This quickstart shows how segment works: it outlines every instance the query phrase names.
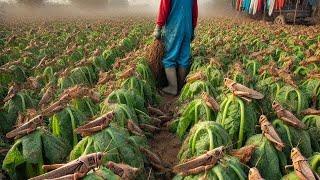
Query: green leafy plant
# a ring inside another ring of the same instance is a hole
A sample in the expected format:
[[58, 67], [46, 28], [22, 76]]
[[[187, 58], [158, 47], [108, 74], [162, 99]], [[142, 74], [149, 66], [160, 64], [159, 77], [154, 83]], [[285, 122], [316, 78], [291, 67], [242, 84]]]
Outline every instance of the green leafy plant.
[[15, 144], [11, 148], [7, 154], [3, 162], [2, 168], [6, 170], [9, 174], [11, 178], [16, 179], [23, 179], [27, 177], [30, 178], [43, 173], [45, 173], [41, 166], [45, 164], [60, 163], [64, 162], [68, 154], [67, 146], [64, 142], [57, 138], [47, 131], [39, 127], [36, 131], [15, 141]]
[[143, 156], [140, 151], [138, 146], [134, 140], [134, 138], [130, 138], [129, 134], [125, 129], [109, 127], [93, 135], [83, 138], [74, 148], [70, 154], [70, 160], [74, 160], [83, 155], [84, 155], [96, 152], [107, 152], [107, 154], [104, 158], [104, 162], [111, 161], [118, 163], [122, 162], [127, 164], [133, 167], [139, 168], [143, 168], [144, 166]]
[[280, 137], [283, 141], [286, 146], [283, 151], [286, 155], [288, 160], [290, 160], [290, 153], [292, 148], [294, 147], [298, 147], [301, 151], [303, 155], [307, 158], [311, 156], [313, 152], [312, 148], [311, 143], [310, 137], [307, 131], [301, 129], [297, 129], [286, 124], [281, 120], [277, 119], [273, 121], [273, 125], [277, 131]]
[[319, 152], [320, 150], [320, 116], [316, 115], [306, 115], [302, 120], [302, 122], [306, 125], [308, 129], [307, 130], [309, 133], [311, 140], [311, 144], [314, 151]]
[[308, 99], [309, 97], [305, 93], [298, 89], [296, 89], [291, 86], [283, 86], [279, 91], [276, 96], [275, 98], [277, 102], [278, 102], [284, 107], [289, 108], [287, 109], [295, 113], [299, 113], [303, 110], [307, 108], [308, 108]]
[[246, 103], [241, 99], [231, 94], [224, 99], [220, 106], [220, 111], [218, 114], [217, 118], [217, 122], [221, 124], [232, 138], [233, 141], [237, 143], [237, 148], [240, 148], [248, 138], [255, 134], [255, 127], [257, 124], [257, 116], [253, 104], [249, 103]]
[[144, 112], [148, 112], [147, 111], [145, 107], [145, 100], [141, 96], [136, 93], [135, 92], [135, 91], [123, 89], [113, 91], [108, 97], [107, 100], [108, 103], [115, 104], [113, 103], [125, 104], [132, 108], [137, 109]]
[[180, 113], [182, 115], [176, 121], [177, 125], [176, 132], [179, 137], [182, 138], [187, 134], [189, 129], [193, 127], [196, 124], [201, 121], [214, 121], [216, 117], [216, 112], [214, 112], [211, 108], [207, 106], [206, 102], [203, 99], [199, 98], [201, 99], [196, 99], [192, 101], [185, 106]]
[[217, 123], [212, 121], [208, 121], [206, 122], [200, 122], [195, 125], [194, 126], [190, 131], [190, 132], [184, 141], [184, 142], [181, 148], [178, 156], [181, 161], [197, 156], [201, 155], [207, 151], [214, 149], [221, 146], [226, 146], [231, 144], [231, 140], [230, 137], [220, 124]]
[[86, 120], [86, 116], [82, 112], [77, 109], [69, 107], [67, 107], [62, 111], [53, 115], [50, 119], [49, 118], [50, 123], [49, 125], [54, 136], [61, 138], [64, 141], [71, 147], [75, 146], [79, 141], [80, 137], [73, 131], [82, 124]]
[[286, 157], [285, 156], [282, 152], [278, 152], [275, 148], [272, 143], [267, 140], [262, 134], [258, 134], [251, 137], [247, 140], [246, 145], [253, 145], [257, 146], [255, 151], [251, 157], [251, 159], [249, 163], [251, 167], [256, 167], [260, 172], [263, 178], [267, 179], [265, 180], [280, 179], [282, 176], [282, 172], [284, 172], [284, 166], [287, 165]]
[[199, 95], [204, 92], [206, 92], [212, 96], [215, 96], [215, 89], [213, 85], [212, 85], [210, 81], [197, 80], [197, 81], [191, 83], [187, 83], [183, 88], [180, 95], [179, 100], [180, 101], [182, 102], [195, 97]]

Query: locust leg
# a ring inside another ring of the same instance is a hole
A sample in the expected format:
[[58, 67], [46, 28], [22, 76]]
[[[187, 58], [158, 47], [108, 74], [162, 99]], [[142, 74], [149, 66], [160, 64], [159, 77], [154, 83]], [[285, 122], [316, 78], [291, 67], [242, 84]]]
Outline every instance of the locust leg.
[[99, 131], [100, 131], [107, 127], [109, 125], [100, 125], [102, 126], [98, 126], [90, 128], [78, 130], [77, 133], [79, 133], [83, 135], [83, 136], [87, 136]]
[[16, 137], [27, 134], [29, 134], [35, 130], [35, 128], [33, 127], [29, 127], [31, 128], [20, 130], [22, 131], [18, 131], [14, 133], [9, 135], [7, 133], [7, 138], [11, 138]]
[[148, 108], [147, 108], [150, 114], [153, 114], [159, 116], [166, 116], [166, 114], [159, 109], [149, 106]]
[[291, 124], [292, 125], [296, 127], [303, 128], [298, 122], [294, 122], [295, 120], [290, 119], [286, 117], [281, 117], [282, 120], [286, 122]]
[[88, 97], [96, 103], [97, 103], [101, 100], [100, 99], [99, 95], [93, 92], [89, 94]]
[[239, 91], [235, 91], [232, 93], [238, 96], [248, 96], [251, 94], [249, 92]]
[[249, 103], [253, 101], [252, 100], [246, 97], [242, 96], [240, 96], [242, 99]]
[[157, 125], [155, 126], [160, 126], [162, 124], [162, 120], [158, 118], [155, 117], [151, 117], [151, 119], [154, 123], [153, 124]]
[[186, 176], [198, 174], [204, 172], [206, 172], [215, 166], [215, 164], [210, 164], [212, 165], [200, 166], [196, 168], [192, 169], [191, 169], [181, 173], [182, 176]]
[[313, 172], [316, 179], [316, 180], [320, 180], [320, 177], [317, 172]]
[[50, 180], [78, 180], [85, 176], [87, 173], [76, 173], [72, 174], [64, 176], [58, 178], [54, 178]]
[[137, 168], [135, 168], [125, 164], [121, 164], [115, 163], [110, 161], [109, 163], [108, 161], [107, 167], [116, 174], [122, 178], [120, 179], [128, 180], [135, 179], [136, 176], [139, 171], [139, 169]]
[[273, 137], [272, 135], [264, 133], [266, 134], [263, 135], [265, 135], [267, 139], [273, 143], [274, 143], [275, 146], [277, 150], [282, 151], [285, 146], [284, 143], [280, 142]]
[[246, 146], [236, 150], [232, 150], [230, 151], [230, 155], [234, 156], [240, 160], [241, 162], [246, 163], [250, 160], [252, 155], [256, 149], [257, 148], [253, 145], [248, 145], [250, 146]]
[[218, 148], [217, 148], [206, 153], [198, 157], [192, 159], [182, 164], [176, 165], [178, 166], [173, 167], [173, 172], [177, 173], [186, 171], [190, 169], [193, 169], [197, 167], [209, 165], [215, 165], [222, 157], [224, 153], [223, 152], [224, 147], [222, 146]]
[[54, 170], [60, 168], [66, 164], [53, 164], [51, 165], [44, 165], [42, 166], [43, 168], [46, 172]]
[[145, 136], [143, 131], [142, 131], [140, 127], [131, 120], [129, 120], [127, 124], [127, 127], [128, 129], [132, 134], [144, 137]]
[[154, 133], [155, 132], [160, 131], [160, 129], [154, 126], [146, 124], [140, 124], [140, 126], [142, 129], [147, 131], [150, 132]]
[[145, 148], [140, 148], [140, 150], [147, 158], [151, 164], [152, 166], [161, 171], [165, 171], [167, 170], [163, 165], [162, 161], [156, 154]]
[[169, 116], [164, 115], [166, 116], [161, 116], [157, 117], [161, 120], [161, 123], [165, 123], [171, 120], [173, 118]]
[[285, 168], [286, 172], [287, 171], [290, 169], [294, 168], [294, 166], [292, 165], [286, 165]]

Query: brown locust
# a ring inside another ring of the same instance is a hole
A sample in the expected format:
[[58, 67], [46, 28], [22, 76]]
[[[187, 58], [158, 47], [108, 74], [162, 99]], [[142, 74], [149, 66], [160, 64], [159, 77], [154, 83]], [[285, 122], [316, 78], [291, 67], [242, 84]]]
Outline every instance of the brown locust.
[[283, 108], [278, 102], [274, 101], [272, 105], [272, 107], [276, 113], [277, 117], [279, 118], [286, 123], [297, 128], [305, 129], [304, 128], [306, 127], [304, 123], [300, 121], [297, 117], [293, 115], [293, 113]]
[[22, 137], [35, 131], [38, 126], [43, 124], [44, 119], [43, 116], [39, 115], [29, 121], [25, 123], [13, 130], [6, 134], [6, 137], [10, 139], [13, 138], [17, 139], [18, 138]]
[[94, 120], [89, 122], [86, 124], [75, 129], [75, 133], [76, 132], [82, 136], [89, 136], [104, 129], [109, 126], [110, 123], [114, 117], [115, 113], [112, 111], [111, 111]]
[[66, 164], [60, 164], [46, 165], [42, 167], [46, 170], [53, 170], [49, 172], [44, 174], [30, 179], [30, 180], [34, 180], [55, 179], [61, 179], [59, 180], [65, 179], [76, 180], [80, 179], [85, 176], [90, 171], [100, 167], [102, 165], [104, 153], [98, 152], [99, 153], [94, 153], [82, 156], [77, 159]]
[[261, 127], [262, 133], [268, 140], [274, 144], [277, 150], [282, 151], [285, 146], [280, 137], [273, 126], [272, 125], [268, 120], [266, 116], [262, 115], [261, 115], [259, 119], [259, 122]]

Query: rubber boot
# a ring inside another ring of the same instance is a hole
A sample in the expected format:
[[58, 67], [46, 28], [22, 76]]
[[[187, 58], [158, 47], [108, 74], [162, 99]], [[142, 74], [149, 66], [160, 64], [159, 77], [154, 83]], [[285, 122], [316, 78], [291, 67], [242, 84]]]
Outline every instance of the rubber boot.
[[176, 68], [169, 68], [165, 69], [166, 76], [168, 81], [168, 86], [162, 89], [162, 91], [168, 94], [176, 96], [177, 94], [178, 89], [177, 80], [177, 75]]
[[178, 83], [179, 91], [181, 91], [181, 90], [185, 84], [187, 73], [187, 69], [183, 68], [178, 68], [178, 79], [179, 79]]

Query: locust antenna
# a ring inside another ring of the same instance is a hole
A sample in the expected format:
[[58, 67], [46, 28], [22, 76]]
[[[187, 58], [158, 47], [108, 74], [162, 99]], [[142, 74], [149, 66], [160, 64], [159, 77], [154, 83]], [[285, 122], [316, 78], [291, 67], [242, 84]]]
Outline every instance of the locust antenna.
[[228, 149], [239, 143], [241, 141], [236, 141], [238, 142], [235, 142], [224, 147], [224, 149]]
[[242, 165], [250, 170], [251, 168], [251, 167], [244, 163], [239, 160], [239, 163], [242, 164]]
[[257, 167], [260, 162], [262, 158], [263, 154], [259, 157], [259, 158], [254, 167]]
[[263, 108], [259, 105], [261, 104], [258, 105], [262, 116], [263, 114], [264, 116], [264, 113]]
[[301, 136], [300, 138], [297, 145], [296, 144], [296, 148], [298, 148], [302, 141], [302, 140]]
[[110, 150], [107, 149], [110, 147], [110, 146], [113, 140], [114, 139], [111, 139], [106, 148], [103, 152], [103, 154], [104, 154], [113, 150], [117, 148], [114, 148]]
[[150, 168], [149, 171], [147, 180], [150, 180], [151, 178], [152, 168]]

